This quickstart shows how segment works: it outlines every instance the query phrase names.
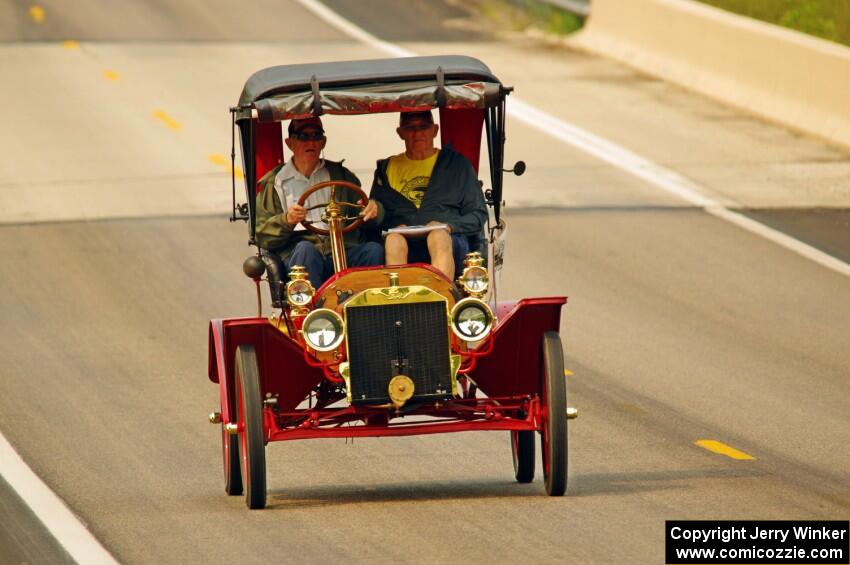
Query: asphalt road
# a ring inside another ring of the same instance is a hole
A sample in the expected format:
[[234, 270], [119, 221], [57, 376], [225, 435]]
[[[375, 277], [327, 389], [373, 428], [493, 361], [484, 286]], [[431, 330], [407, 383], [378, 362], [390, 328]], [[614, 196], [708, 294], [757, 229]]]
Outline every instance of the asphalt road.
[[[229, 154], [228, 108], [253, 70], [281, 62], [381, 56], [320, 21], [294, 2], [257, 2], [238, 16], [229, 4], [140, 2], [44, 4], [41, 24], [18, 2], [0, 2], [0, 49], [0, 66], [16, 89], [1, 89], [0, 176], [0, 430], [39, 476], [72, 508], [119, 561], [128, 563], [427, 562], [493, 562], [662, 563], [666, 519], [846, 519], [850, 513], [850, 279], [707, 214], [525, 126], [509, 121], [507, 161], [524, 157], [530, 173], [507, 182], [509, 248], [500, 297], [570, 295], [562, 320], [570, 399], [582, 416], [571, 424], [569, 492], [565, 498], [545, 498], [540, 477], [529, 486], [513, 483], [507, 434], [485, 433], [375, 440], [290, 442], [268, 448], [269, 509], [248, 513], [243, 501], [223, 494], [218, 430], [204, 421], [218, 403], [217, 389], [206, 377], [207, 320], [253, 312], [253, 284], [240, 273], [247, 254], [245, 225], [228, 223], [229, 178], [217, 155]], [[850, 155], [609, 63], [521, 38], [455, 43], [464, 19], [447, 5], [452, 23], [443, 36], [430, 19], [412, 17], [400, 3], [382, 3], [357, 22], [377, 34], [394, 21], [406, 21], [408, 48], [423, 53], [462, 52], [481, 57], [526, 100], [694, 179], [716, 200], [774, 219], [792, 210], [798, 219], [775, 224], [796, 235], [804, 231], [839, 255], [850, 251], [840, 209], [819, 222], [817, 208], [850, 209]], [[344, 157], [368, 184], [374, 157], [398, 150], [391, 119], [328, 121], [330, 158]], [[0, 562], [61, 562], [65, 559], [9, 493], [0, 499], [5, 535], [0, 538]], [[756, 458], [737, 461], [694, 445], [700, 439], [719, 440]], [[344, 14], [353, 2], [327, 2]]]

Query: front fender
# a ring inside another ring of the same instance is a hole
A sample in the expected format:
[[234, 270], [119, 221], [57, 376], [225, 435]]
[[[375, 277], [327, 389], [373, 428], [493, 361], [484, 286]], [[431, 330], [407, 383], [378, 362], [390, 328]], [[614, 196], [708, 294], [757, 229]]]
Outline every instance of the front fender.
[[475, 367], [469, 373], [470, 378], [477, 384], [480, 390], [489, 396], [541, 395], [541, 345], [544, 333], [548, 331], [559, 331], [561, 307], [567, 302], [567, 297], [550, 297], [522, 299], [516, 302], [500, 303], [496, 306], [499, 317], [493, 330], [493, 348], [489, 354], [478, 358]]

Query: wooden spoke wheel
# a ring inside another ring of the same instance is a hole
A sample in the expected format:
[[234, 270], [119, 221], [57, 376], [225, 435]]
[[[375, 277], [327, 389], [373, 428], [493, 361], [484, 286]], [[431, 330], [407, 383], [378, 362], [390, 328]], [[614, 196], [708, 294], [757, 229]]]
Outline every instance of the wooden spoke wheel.
[[[353, 191], [359, 200], [355, 203], [339, 200], [336, 196], [336, 188], [332, 188], [330, 199], [328, 202], [311, 206], [308, 210], [320, 208], [326, 208], [332, 204], [342, 208], [352, 208], [356, 210], [361, 211], [365, 208], [368, 202], [368, 197], [359, 185], [346, 181], [334, 181], [332, 180], [315, 184], [307, 189], [298, 200], [298, 204], [302, 206], [312, 194], [322, 189], [329, 187], [340, 187]], [[341, 229], [341, 233], [347, 233], [359, 227], [363, 222], [362, 218], [357, 215], [353, 217], [346, 216], [341, 218], [344, 221], [354, 220], [345, 226]], [[322, 228], [316, 227], [313, 222], [306, 219], [301, 222], [307, 230], [320, 235], [329, 235], [331, 230]]]
[[566, 406], [566, 387], [564, 371], [563, 350], [558, 332], [548, 332], [543, 335], [542, 350], [542, 377], [543, 402], [545, 413], [542, 424], [541, 443], [545, 489], [549, 496], [561, 496], [565, 493], [567, 485], [567, 429]]
[[239, 429], [238, 440], [241, 469], [241, 478], [245, 493], [247, 506], [251, 509], [263, 509], [266, 503], [266, 474], [263, 407], [260, 385], [260, 378], [256, 355], [253, 346], [241, 345], [237, 348], [235, 362], [237, 395], [236, 410]]

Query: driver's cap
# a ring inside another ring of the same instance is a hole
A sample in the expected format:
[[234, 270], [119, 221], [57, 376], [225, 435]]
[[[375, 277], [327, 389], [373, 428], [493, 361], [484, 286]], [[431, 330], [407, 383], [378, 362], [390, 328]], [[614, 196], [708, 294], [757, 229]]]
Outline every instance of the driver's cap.
[[310, 117], [308, 118], [291, 120], [288, 129], [288, 133], [290, 136], [308, 129], [324, 133], [323, 125], [319, 117]]

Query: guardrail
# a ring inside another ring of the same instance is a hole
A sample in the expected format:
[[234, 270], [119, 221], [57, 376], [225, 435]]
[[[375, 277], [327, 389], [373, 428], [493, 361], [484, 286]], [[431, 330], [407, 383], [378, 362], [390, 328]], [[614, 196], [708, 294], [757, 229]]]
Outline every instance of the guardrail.
[[589, 17], [591, 10], [591, 0], [543, 0], [547, 3], [577, 15], [585, 17]]

